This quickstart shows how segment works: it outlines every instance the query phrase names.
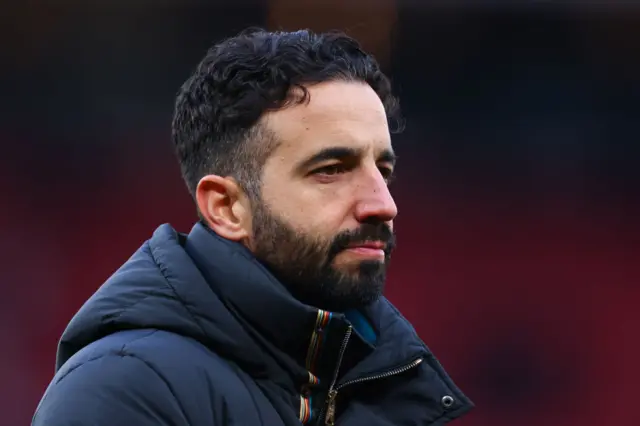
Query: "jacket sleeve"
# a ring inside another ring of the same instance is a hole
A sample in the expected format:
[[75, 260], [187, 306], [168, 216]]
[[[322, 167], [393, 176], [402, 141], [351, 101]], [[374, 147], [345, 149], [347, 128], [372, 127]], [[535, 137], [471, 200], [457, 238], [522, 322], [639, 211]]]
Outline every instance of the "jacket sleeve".
[[129, 355], [124, 356], [113, 354], [88, 361], [71, 369], [64, 376], [54, 379], [39, 405], [32, 421], [32, 426], [177, 426], [187, 426], [189, 423], [178, 401], [173, 394], [167, 382], [149, 365], [139, 358]]

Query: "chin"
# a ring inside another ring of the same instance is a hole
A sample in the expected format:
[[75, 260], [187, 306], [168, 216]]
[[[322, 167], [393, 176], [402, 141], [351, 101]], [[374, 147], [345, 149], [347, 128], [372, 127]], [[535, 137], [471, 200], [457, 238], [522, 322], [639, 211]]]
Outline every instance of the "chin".
[[351, 262], [345, 262], [338, 265], [334, 266], [334, 271], [343, 276], [351, 279], [359, 277], [363, 268], [367, 269], [371, 267], [370, 265], [370, 261], [353, 261]]
[[372, 260], [353, 262], [349, 264], [343, 264], [339, 267], [334, 269], [340, 275], [350, 280], [364, 280], [386, 275], [386, 266], [384, 262]]
[[346, 258], [341, 260], [338, 262], [334, 262], [334, 267], [338, 270], [352, 270], [361, 266], [362, 265], [378, 265], [380, 266], [386, 264], [385, 259], [381, 259], [373, 258], [369, 259], [365, 258]]

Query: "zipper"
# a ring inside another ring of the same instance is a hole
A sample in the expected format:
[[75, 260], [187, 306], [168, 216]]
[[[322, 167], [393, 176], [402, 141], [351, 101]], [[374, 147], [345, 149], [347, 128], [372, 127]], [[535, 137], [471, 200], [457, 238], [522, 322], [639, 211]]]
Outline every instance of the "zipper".
[[326, 420], [325, 424], [329, 425], [333, 425], [335, 421], [335, 397], [337, 394], [337, 390], [335, 388], [344, 354], [353, 330], [353, 326], [349, 325], [343, 339], [332, 381], [330, 385], [326, 402], [318, 418], [318, 424], [321, 424], [324, 417]]
[[[350, 380], [337, 386], [335, 384], [337, 377], [337, 372], [329, 390], [326, 405], [319, 417], [319, 423], [321, 423], [324, 414], [325, 425], [330, 426], [335, 426], [336, 398], [340, 390], [347, 386], [368, 381], [378, 380], [401, 374], [418, 366], [423, 362], [423, 358], [418, 358], [403, 366], [381, 373], [373, 375]], [[351, 336], [349, 330], [347, 334], [345, 341], [348, 341], [348, 337]], [[342, 360], [339, 357], [339, 362]]]

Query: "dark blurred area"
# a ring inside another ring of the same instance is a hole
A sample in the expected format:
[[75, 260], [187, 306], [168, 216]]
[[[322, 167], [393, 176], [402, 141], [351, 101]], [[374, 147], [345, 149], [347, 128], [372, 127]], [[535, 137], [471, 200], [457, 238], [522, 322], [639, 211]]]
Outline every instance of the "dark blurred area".
[[168, 222], [186, 232], [197, 218], [172, 152], [170, 126], [174, 94], [211, 44], [248, 26], [293, 30], [302, 27], [346, 30], [379, 56], [400, 94], [408, 129], [393, 140], [400, 157], [399, 178], [393, 187], [400, 211], [396, 224], [399, 242], [386, 295], [400, 308], [477, 408], [458, 424], [470, 426], [529, 426], [640, 425], [640, 413], [634, 405], [640, 373], [639, 306], [640, 293], [640, 6], [544, 2], [426, 2], [394, 0], [349, 1], [287, 0], [204, 2], [167, 0], [155, 2], [16, 2], [2, 7], [0, 34], [5, 49], [0, 70], [0, 171], [0, 258], [2, 262], [0, 321], [3, 348], [0, 352], [0, 425], [27, 424], [53, 372], [57, 340], [69, 319], [87, 298], [162, 223]]

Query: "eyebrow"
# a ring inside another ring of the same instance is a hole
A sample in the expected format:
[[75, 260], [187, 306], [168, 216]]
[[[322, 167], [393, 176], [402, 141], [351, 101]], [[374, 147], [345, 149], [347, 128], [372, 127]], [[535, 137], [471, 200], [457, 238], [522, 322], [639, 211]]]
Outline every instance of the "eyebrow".
[[[315, 165], [328, 160], [343, 160], [349, 158], [361, 157], [364, 149], [345, 147], [329, 147], [321, 150], [298, 164], [295, 169], [301, 171], [312, 167]], [[377, 161], [389, 163], [394, 167], [397, 160], [396, 154], [390, 149], [384, 149], [378, 156]]]

